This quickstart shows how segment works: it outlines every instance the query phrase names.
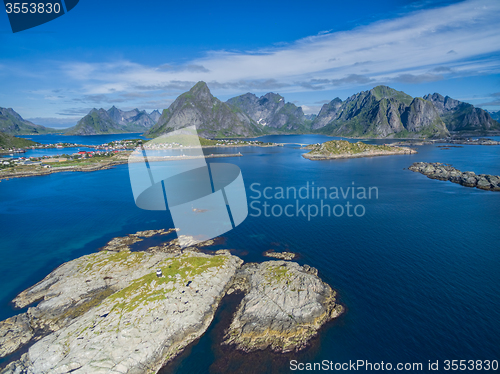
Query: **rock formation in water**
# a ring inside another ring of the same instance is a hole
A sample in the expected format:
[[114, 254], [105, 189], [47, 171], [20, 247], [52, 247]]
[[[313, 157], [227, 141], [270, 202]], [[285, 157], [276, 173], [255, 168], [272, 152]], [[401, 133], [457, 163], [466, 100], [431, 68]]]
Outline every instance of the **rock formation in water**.
[[225, 336], [225, 344], [234, 344], [237, 348], [247, 352], [262, 349], [269, 347], [274, 351], [283, 352], [298, 350], [304, 347], [310, 339], [324, 323], [340, 315], [343, 310], [341, 305], [336, 304], [336, 293], [326, 284], [317, 277], [317, 270], [306, 265], [301, 266], [294, 262], [280, 261], [270, 261], [259, 264], [246, 264], [238, 273], [232, 289], [242, 289], [246, 294], [236, 312]]
[[447, 164], [437, 163], [416, 162], [409, 167], [409, 170], [420, 173], [427, 176], [428, 178], [449, 181], [468, 187], [476, 187], [480, 189], [494, 191], [500, 191], [500, 176], [484, 174], [477, 175], [473, 172], [466, 171], [465, 173]]
[[[10, 363], [2, 372], [11, 374], [60, 373], [154, 373], [206, 331], [222, 298], [228, 290], [242, 290], [247, 293], [233, 321], [227, 342], [246, 350], [260, 349], [269, 346], [274, 350], [285, 351], [302, 348], [324, 323], [342, 313], [342, 307], [335, 304], [335, 292], [318, 278], [314, 269], [294, 263], [281, 261], [269, 261], [262, 264], [247, 264], [240, 270], [243, 261], [226, 250], [220, 250], [212, 254], [201, 253], [197, 247], [212, 245], [212, 241], [196, 244], [191, 237], [183, 236], [143, 251], [132, 251], [135, 244], [155, 235], [166, 235], [174, 230], [139, 232], [126, 237], [113, 239], [99, 252], [81, 257], [60, 266], [39, 283], [18, 295], [14, 300], [14, 305], [21, 308], [36, 304], [23, 313], [0, 323], [0, 357], [6, 356], [23, 347], [28, 348], [19, 360]], [[246, 320], [256, 324], [251, 330], [244, 328]]]

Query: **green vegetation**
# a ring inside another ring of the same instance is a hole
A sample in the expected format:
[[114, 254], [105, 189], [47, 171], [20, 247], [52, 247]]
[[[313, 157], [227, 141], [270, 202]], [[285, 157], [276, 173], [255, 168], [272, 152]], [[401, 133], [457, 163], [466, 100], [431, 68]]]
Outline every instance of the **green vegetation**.
[[37, 143], [28, 139], [20, 138], [12, 136], [2, 132], [0, 132], [0, 151], [3, 147], [3, 149], [7, 150], [11, 148], [22, 148], [35, 145], [39, 143]]
[[264, 277], [268, 283], [268, 284], [272, 285], [280, 283], [284, 281], [288, 283], [291, 279], [291, 274], [288, 269], [287, 266], [278, 264], [270, 264], [267, 268]]
[[206, 257], [186, 255], [169, 259], [159, 266], [163, 274], [163, 278], [158, 278], [154, 271], [134, 281], [127, 287], [110, 296], [108, 300], [116, 303], [112, 309], [118, 309], [124, 312], [132, 311], [144, 303], [167, 299], [165, 294], [172, 291], [174, 283], [166, 287], [170, 282], [174, 282], [179, 279], [184, 283], [196, 275], [203, 273], [209, 269], [223, 265], [227, 259], [227, 256], [219, 255]]
[[172, 144], [176, 143], [185, 147], [192, 146], [196, 146], [198, 142], [203, 146], [216, 145], [217, 141], [203, 138], [193, 134], [182, 134], [170, 135], [166, 134], [168, 135], [158, 137], [144, 144], [146, 145], [165, 144]]
[[124, 261], [126, 266], [129, 267], [135, 262], [140, 261], [144, 256], [144, 252], [139, 252], [121, 251], [119, 252], [100, 252], [92, 254], [87, 257], [88, 262], [87, 262], [83, 271], [86, 273], [92, 271], [99, 271], [103, 267], [111, 263], [117, 264]]
[[413, 100], [411, 96], [401, 91], [398, 91], [387, 86], [381, 85], [374, 87], [371, 91], [375, 97], [379, 100], [386, 99], [395, 99], [402, 102], [407, 105], [410, 105]]
[[316, 155], [344, 155], [342, 154], [350, 155], [359, 154], [359, 153], [375, 151], [394, 151], [400, 148], [383, 145], [372, 145], [364, 143], [360, 141], [353, 143], [348, 141], [342, 140], [334, 140], [323, 143], [319, 145], [312, 145], [305, 147], [312, 150], [307, 154]]

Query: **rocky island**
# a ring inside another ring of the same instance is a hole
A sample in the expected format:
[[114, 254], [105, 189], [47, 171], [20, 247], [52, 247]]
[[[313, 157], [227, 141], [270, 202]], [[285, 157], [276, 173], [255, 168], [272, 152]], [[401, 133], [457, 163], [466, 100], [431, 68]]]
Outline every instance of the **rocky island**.
[[315, 144], [304, 147], [304, 149], [308, 149], [311, 151], [301, 156], [310, 160], [320, 160], [335, 159], [354, 158], [380, 156], [418, 153], [414, 150], [406, 147], [399, 147], [388, 145], [372, 145], [364, 143], [360, 141], [354, 143], [344, 140], [334, 140], [319, 144]]
[[291, 262], [269, 261], [259, 264], [245, 263], [226, 249], [204, 254], [202, 247], [210, 245], [211, 241], [194, 245], [190, 237], [184, 236], [141, 251], [134, 251], [134, 244], [156, 235], [168, 235], [173, 230], [141, 232], [112, 240], [98, 252], [75, 259], [60, 266], [37, 284], [18, 295], [13, 302], [16, 307], [23, 308], [32, 305], [27, 311], [0, 323], [0, 357], [5, 357], [23, 348], [26, 353], [6, 366], [0, 373], [43, 373], [47, 372], [68, 373], [147, 373], [156, 372], [207, 330], [222, 299], [227, 292], [243, 291], [245, 295], [234, 317], [224, 343], [233, 344], [239, 349], [247, 351], [269, 347], [274, 350], [284, 352], [301, 349], [325, 322], [338, 316], [344, 310], [335, 301], [335, 292], [317, 276], [317, 270]]
[[467, 172], [462, 172], [448, 164], [436, 163], [417, 162], [411, 165], [408, 169], [412, 171], [421, 173], [431, 179], [436, 179], [446, 181], [450, 181], [468, 187], [474, 187], [485, 190], [494, 191], [500, 191], [500, 176], [484, 174], [477, 175], [473, 172], [465, 171]]

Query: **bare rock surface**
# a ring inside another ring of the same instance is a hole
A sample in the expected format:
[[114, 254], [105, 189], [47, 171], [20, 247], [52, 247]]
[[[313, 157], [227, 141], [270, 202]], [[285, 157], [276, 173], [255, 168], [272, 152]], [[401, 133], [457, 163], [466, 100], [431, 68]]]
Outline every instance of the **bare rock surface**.
[[427, 176], [428, 178], [449, 181], [468, 187], [474, 187], [485, 190], [496, 191], [500, 191], [500, 176], [481, 174], [477, 175], [473, 172], [468, 171], [463, 172], [447, 164], [435, 163], [418, 162], [413, 164], [409, 168], [409, 170], [420, 173]]
[[3, 357], [16, 351], [20, 347], [30, 341], [34, 334], [28, 317], [26, 313], [24, 313], [0, 322], [0, 357]]
[[242, 267], [234, 283], [233, 289], [237, 288], [246, 292], [225, 336], [225, 344], [235, 344], [237, 348], [246, 351], [251, 351], [268, 348], [280, 352], [294, 351], [305, 347], [310, 338], [316, 335], [317, 331], [324, 323], [341, 314], [343, 310], [342, 306], [336, 304], [335, 293], [327, 284], [321, 281], [317, 275], [317, 270], [306, 265], [302, 266], [294, 262], [276, 261], [270, 261], [259, 264], [247, 264]]
[[239, 289], [246, 293], [232, 321], [224, 341], [246, 351], [269, 348], [282, 352], [302, 349], [324, 323], [342, 313], [342, 306], [336, 304], [334, 291], [318, 277], [317, 269], [286, 261], [268, 261], [261, 264], [249, 264], [242, 266], [243, 261], [226, 250], [220, 250], [212, 254], [202, 253], [197, 247], [210, 246], [214, 241], [207, 241], [184, 249], [180, 248], [194, 241], [186, 235], [141, 252], [132, 252], [129, 246], [140, 239], [169, 232], [151, 230], [111, 240], [101, 251], [75, 259], [58, 267], [44, 279], [15, 298], [14, 305], [24, 307], [37, 303], [26, 312], [0, 322], [0, 356], [4, 357], [24, 347], [28, 352], [2, 370], [1, 374], [90, 373], [153, 373], [157, 371], [206, 331], [223, 296]]
[[[155, 372], [188, 344], [203, 334], [210, 323], [218, 305], [242, 260], [226, 251], [219, 251], [213, 256], [186, 249], [183, 253], [149, 252], [115, 252], [103, 251], [76, 259], [59, 267], [44, 280], [29, 290], [44, 298], [37, 307], [29, 309], [28, 316], [22, 315], [17, 318], [24, 322], [14, 324], [18, 330], [26, 323], [28, 317], [32, 320], [24, 332], [16, 333], [16, 341], [31, 339], [30, 329], [44, 328], [52, 332], [31, 346], [22, 359], [7, 366], [2, 373], [112, 373]], [[7, 354], [18, 348], [21, 344], [6, 350]], [[162, 278], [156, 275], [156, 269], [162, 269]]]
[[273, 251], [275, 250], [271, 250], [264, 252], [264, 256], [269, 257], [275, 258], [283, 260], [290, 260], [294, 259], [297, 255], [295, 253], [286, 251], [278, 252]]

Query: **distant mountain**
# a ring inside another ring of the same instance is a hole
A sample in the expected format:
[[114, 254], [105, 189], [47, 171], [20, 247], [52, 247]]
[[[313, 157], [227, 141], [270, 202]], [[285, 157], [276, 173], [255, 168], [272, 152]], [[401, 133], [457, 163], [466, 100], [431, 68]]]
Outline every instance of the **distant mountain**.
[[108, 113], [112, 119], [124, 128], [128, 132], [143, 132], [155, 125], [157, 121], [155, 121], [148, 115], [146, 111], [140, 111], [137, 108], [130, 111], [122, 111], [114, 106], [108, 110]]
[[3, 132], [0, 132], [0, 151], [6, 151], [10, 149], [11, 148], [20, 148], [37, 144], [39, 143], [37, 143], [28, 139], [20, 138], [7, 134]]
[[65, 135], [91, 135], [102, 134], [125, 133], [141, 133], [150, 129], [156, 122], [148, 115], [146, 111], [140, 111], [138, 108], [130, 111], [122, 111], [114, 106], [107, 111], [102, 108], [98, 110], [94, 108], [74, 126], [65, 131]]
[[54, 133], [59, 131], [55, 129], [33, 124], [32, 122], [25, 120], [16, 112], [11, 108], [0, 108], [0, 131], [12, 135], [22, 135], [41, 134]]
[[196, 125], [200, 136], [211, 138], [217, 137], [248, 136], [261, 135], [264, 133], [263, 126], [257, 123], [239, 109], [222, 102], [213, 96], [205, 82], [199, 82], [188, 91], [182, 94], [171, 104], [169, 108], [164, 110], [156, 125], [143, 135], [150, 137], [154, 137], [175, 130], [189, 126]]
[[161, 116], [161, 113], [157, 110], [153, 110], [149, 115], [149, 116], [153, 121], [156, 124]]
[[500, 111], [495, 111], [497, 112], [488, 112], [493, 120], [498, 121], [496, 122], [500, 121]]
[[312, 128], [329, 135], [356, 137], [387, 138], [400, 137], [442, 137], [450, 135], [437, 110], [431, 102], [420, 98], [413, 98], [405, 93], [386, 86], [378, 86], [370, 90], [361, 92], [350, 97], [344, 103], [338, 98], [323, 106], [320, 112], [312, 124]]
[[449, 131], [466, 132], [473, 132], [486, 133], [493, 130], [500, 130], [500, 124], [492, 118], [488, 112], [480, 108], [476, 108], [472, 105], [458, 100], [453, 99], [448, 96], [444, 97], [437, 93], [425, 95], [424, 99], [432, 102], [437, 109], [441, 117], [445, 123]]
[[78, 122], [76, 126], [70, 128], [65, 131], [65, 135], [88, 135], [107, 134], [122, 133], [126, 132], [121, 125], [114, 121], [107, 111], [102, 108], [98, 110], [94, 108]]
[[313, 121], [312, 125], [312, 129], [315, 130], [323, 127], [337, 118], [338, 113], [342, 105], [342, 99], [338, 98], [333, 99], [330, 103], [323, 105], [319, 113]]
[[281, 95], [273, 93], [269, 93], [259, 98], [251, 92], [243, 95], [229, 99], [226, 103], [232, 107], [240, 110], [247, 115], [254, 121], [266, 127], [282, 130], [286, 132], [292, 130], [306, 130], [309, 121], [304, 114], [301, 107], [298, 107], [291, 103], [286, 103], [284, 99]]

